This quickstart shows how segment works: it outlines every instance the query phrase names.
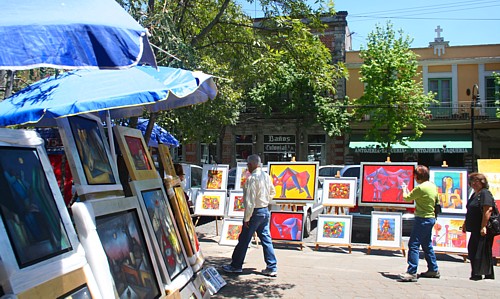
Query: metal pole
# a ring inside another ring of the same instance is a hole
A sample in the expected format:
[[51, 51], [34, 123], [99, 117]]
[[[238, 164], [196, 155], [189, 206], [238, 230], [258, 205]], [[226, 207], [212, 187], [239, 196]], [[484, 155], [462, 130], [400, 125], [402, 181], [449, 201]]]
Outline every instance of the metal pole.
[[472, 145], [471, 143], [472, 149], [472, 172], [475, 172], [475, 158], [474, 141], [475, 137], [474, 130], [474, 117], [475, 103], [474, 94], [472, 95], [471, 110], [471, 137]]

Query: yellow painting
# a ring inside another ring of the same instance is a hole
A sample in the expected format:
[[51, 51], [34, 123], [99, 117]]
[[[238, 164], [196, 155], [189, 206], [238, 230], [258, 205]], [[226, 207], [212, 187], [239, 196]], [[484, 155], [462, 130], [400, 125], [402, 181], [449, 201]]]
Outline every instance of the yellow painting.
[[278, 200], [294, 202], [314, 201], [316, 190], [316, 180], [318, 167], [318, 163], [308, 163], [290, 162], [288, 163], [269, 163], [269, 171], [273, 184], [276, 189], [276, 195], [275, 200]]
[[493, 196], [495, 200], [500, 200], [500, 159], [477, 159], [478, 167], [478, 171], [486, 176], [489, 185], [489, 189]]

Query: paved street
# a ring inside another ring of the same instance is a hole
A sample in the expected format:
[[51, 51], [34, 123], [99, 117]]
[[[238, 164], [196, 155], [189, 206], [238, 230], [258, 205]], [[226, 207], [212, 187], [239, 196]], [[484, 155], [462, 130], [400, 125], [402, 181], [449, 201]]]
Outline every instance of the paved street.
[[[500, 267], [495, 267], [497, 280], [469, 281], [470, 265], [463, 262], [462, 256], [438, 254], [438, 263], [442, 277], [438, 279], [420, 279], [415, 283], [398, 282], [398, 274], [406, 270], [406, 259], [400, 251], [372, 250], [371, 255], [367, 254], [366, 245], [354, 246], [350, 255], [345, 248], [331, 247], [320, 247], [319, 251], [315, 250], [316, 229], [313, 230], [311, 236], [305, 240], [302, 252], [298, 246], [279, 244], [275, 246], [278, 263], [278, 277], [272, 278], [259, 274], [265, 266], [261, 248], [253, 244], [249, 249], [242, 274], [238, 275], [226, 274], [220, 269], [221, 265], [229, 262], [233, 247], [218, 245], [215, 220], [198, 223], [197, 231], [203, 253], [206, 259], [206, 266], [214, 266], [226, 281], [227, 285], [211, 298], [496, 298], [500, 289]], [[422, 258], [418, 272], [427, 270], [425, 262]], [[218, 220], [219, 234], [222, 228], [222, 221]]]

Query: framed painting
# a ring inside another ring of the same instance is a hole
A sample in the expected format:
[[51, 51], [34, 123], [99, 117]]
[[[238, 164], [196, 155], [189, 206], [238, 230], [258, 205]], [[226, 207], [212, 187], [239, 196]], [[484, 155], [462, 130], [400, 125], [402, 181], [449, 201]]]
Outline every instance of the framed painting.
[[200, 270], [201, 277], [207, 286], [208, 289], [211, 294], [212, 295], [216, 294], [219, 290], [227, 284], [226, 282], [218, 272], [213, 266], [212, 266], [204, 268], [201, 272]]
[[181, 290], [180, 288], [180, 298], [193, 299], [200, 299], [201, 297], [200, 293], [199, 292], [196, 287], [195, 287], [193, 282], [189, 282], [189, 283], [185, 285]]
[[225, 212], [226, 198], [226, 191], [202, 190], [197, 192], [197, 197], [195, 205], [195, 209], [194, 214], [201, 216], [224, 216]]
[[194, 224], [192, 220], [188, 205], [182, 187], [178, 186], [173, 188], [174, 192], [172, 195], [169, 191], [169, 199], [181, 237], [190, 264], [195, 272], [201, 268], [204, 262], [204, 260], [196, 233]]
[[477, 159], [478, 168], [478, 172], [479, 172], [485, 175], [488, 181], [489, 187], [490, 192], [492, 193], [495, 200], [500, 200], [500, 159]]
[[176, 178], [177, 175], [174, 166], [174, 164], [171, 156], [170, 151], [168, 146], [164, 144], [158, 144], [158, 149], [160, 157], [160, 161], [166, 174]]
[[301, 212], [277, 211], [271, 211], [270, 230], [272, 240], [299, 241], [303, 241], [303, 220], [304, 214]]
[[396, 207], [414, 207], [414, 202], [407, 202], [403, 200], [403, 195], [402, 186], [406, 184], [411, 191], [414, 187], [414, 170], [418, 163], [408, 162], [384, 162], [380, 163], [374, 162], [362, 162], [361, 165], [360, 175], [361, 179], [360, 186], [361, 193], [358, 204], [360, 206], [373, 206]]
[[432, 230], [432, 243], [435, 251], [462, 253], [467, 253], [467, 245], [470, 233], [462, 233], [462, 227], [465, 220], [465, 215], [455, 214], [456, 215], [448, 214], [440, 214]]
[[467, 169], [463, 168], [456, 168], [430, 167], [430, 181], [434, 183], [438, 187], [439, 199], [443, 213], [459, 213], [466, 214], [467, 192], [468, 187], [467, 182], [468, 178], [467, 173]]
[[346, 245], [351, 243], [352, 221], [352, 215], [336, 215], [320, 214], [318, 217], [317, 227], [318, 229], [316, 242], [319, 243]]
[[268, 165], [269, 174], [276, 189], [276, 195], [274, 199], [275, 203], [309, 203], [314, 202], [317, 188], [317, 182], [319, 163], [317, 162], [269, 162]]
[[97, 282], [103, 298], [116, 298], [116, 293], [120, 299], [129, 296], [140, 298], [162, 298], [165, 294], [165, 285], [158, 267], [158, 263], [154, 262], [154, 249], [147, 232], [146, 225], [140, 211], [139, 201], [136, 196], [121, 198], [109, 198], [75, 203], [72, 208], [75, 224], [79, 233], [82, 237], [82, 244], [88, 257], [89, 263]]
[[243, 191], [236, 191], [232, 190], [230, 191], [229, 200], [227, 214], [228, 217], [243, 217], [244, 215], [244, 208]]
[[57, 119], [60, 134], [73, 178], [75, 188], [78, 195], [84, 198], [93, 193], [105, 192], [109, 194], [118, 196], [123, 195], [123, 188], [119, 181], [118, 171], [116, 163], [109, 148], [109, 143], [104, 132], [103, 125], [99, 118], [91, 115], [75, 116]]
[[133, 181], [140, 180], [154, 179], [160, 177], [154, 165], [154, 163], [149, 152], [141, 131], [140, 130], [121, 126], [115, 126], [113, 129], [115, 137], [121, 151], [130, 176]]
[[234, 190], [243, 190], [243, 187], [247, 179], [251, 174], [248, 170], [247, 163], [245, 162], [238, 162], [237, 164], [237, 168], [236, 173]]
[[402, 248], [402, 214], [398, 212], [383, 212], [373, 211], [371, 215], [370, 242], [370, 246], [378, 247], [393, 248]]
[[210, 298], [212, 294], [210, 292], [206, 283], [201, 274], [197, 275], [196, 275], [193, 281], [193, 283], [195, 287], [199, 292], [201, 297], [201, 299], [206, 299]]
[[243, 219], [241, 218], [237, 219], [231, 218], [225, 218], [223, 222], [222, 230], [221, 235], [219, 242], [220, 245], [226, 245], [235, 246], [238, 242], [238, 238], [243, 226]]
[[229, 165], [215, 164], [204, 164], [202, 174], [202, 189], [209, 190], [226, 190], [227, 188]]
[[172, 212], [162, 185], [161, 178], [152, 180], [134, 181], [130, 182], [132, 193], [138, 197], [140, 206], [142, 211], [155, 253], [159, 265], [163, 276], [163, 281], [168, 284], [170, 288], [179, 288], [186, 284], [191, 278], [194, 273], [188, 263], [181, 239]]
[[0, 255], [1, 259], [0, 268], [3, 291], [12, 294], [19, 294], [54, 278], [82, 268], [87, 262], [80, 244], [44, 146], [44, 141], [35, 131], [6, 129], [0, 129], [0, 188], [2, 195], [0, 202]]
[[347, 178], [325, 178], [323, 182], [323, 186], [322, 201], [323, 205], [328, 206], [333, 206], [354, 207], [356, 203], [357, 178], [345, 177]]

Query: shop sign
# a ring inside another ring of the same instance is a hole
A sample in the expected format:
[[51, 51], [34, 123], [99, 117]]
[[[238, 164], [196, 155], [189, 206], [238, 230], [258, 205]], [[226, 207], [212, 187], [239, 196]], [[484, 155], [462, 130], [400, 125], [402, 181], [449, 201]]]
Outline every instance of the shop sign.
[[295, 135], [264, 135], [264, 144], [269, 144], [267, 143], [276, 144], [296, 144]]
[[[390, 153], [418, 153], [422, 154], [427, 153], [445, 153], [449, 154], [464, 153], [468, 153], [471, 149], [463, 148], [447, 148], [444, 152], [442, 148], [406, 148], [408, 149], [402, 148], [392, 148]], [[383, 148], [355, 148], [354, 151], [356, 153], [386, 153], [386, 150]]]
[[264, 144], [264, 152], [277, 152], [281, 153], [288, 152], [295, 152], [295, 145], [293, 144]]

